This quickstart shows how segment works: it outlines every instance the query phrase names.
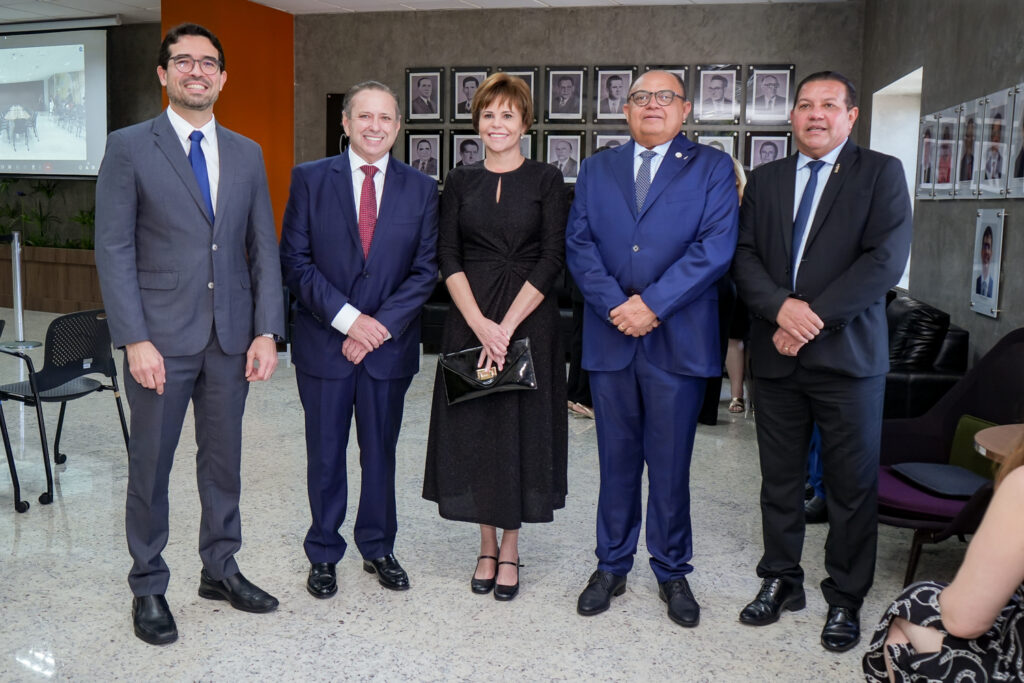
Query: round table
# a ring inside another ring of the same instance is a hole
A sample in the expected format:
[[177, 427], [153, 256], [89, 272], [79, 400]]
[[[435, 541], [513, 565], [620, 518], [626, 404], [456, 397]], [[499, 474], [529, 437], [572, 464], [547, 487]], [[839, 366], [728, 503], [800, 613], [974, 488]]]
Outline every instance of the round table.
[[1018, 424], [1001, 425], [990, 427], [980, 430], [975, 434], [974, 445], [978, 453], [996, 462], [1001, 462], [1019, 446], [1024, 437], [1024, 424]]

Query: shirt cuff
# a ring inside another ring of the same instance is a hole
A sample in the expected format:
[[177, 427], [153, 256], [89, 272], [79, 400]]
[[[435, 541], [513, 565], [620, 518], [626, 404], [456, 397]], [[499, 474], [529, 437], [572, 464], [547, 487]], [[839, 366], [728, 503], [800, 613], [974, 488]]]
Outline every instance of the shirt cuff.
[[335, 316], [330, 325], [346, 336], [351, 326], [362, 312], [350, 304], [346, 303]]

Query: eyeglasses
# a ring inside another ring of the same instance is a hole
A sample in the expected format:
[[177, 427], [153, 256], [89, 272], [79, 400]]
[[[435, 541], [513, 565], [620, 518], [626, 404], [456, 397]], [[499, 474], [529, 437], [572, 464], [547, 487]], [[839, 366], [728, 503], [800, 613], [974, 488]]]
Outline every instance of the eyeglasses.
[[636, 91], [630, 94], [627, 99], [636, 106], [645, 106], [651, 101], [652, 95], [659, 105], [668, 106], [672, 104], [675, 98], [685, 101], [685, 96], [670, 90], [664, 89], [653, 93], [649, 91], [641, 90]]
[[197, 59], [187, 55], [183, 55], [170, 58], [179, 72], [184, 73], [188, 73], [192, 72], [195, 64], [199, 63], [201, 72], [207, 75], [215, 75], [221, 68], [221, 64], [219, 60], [209, 57], [205, 57]]
[[777, 82], [764, 82], [763, 87], [776, 89], [779, 87]]

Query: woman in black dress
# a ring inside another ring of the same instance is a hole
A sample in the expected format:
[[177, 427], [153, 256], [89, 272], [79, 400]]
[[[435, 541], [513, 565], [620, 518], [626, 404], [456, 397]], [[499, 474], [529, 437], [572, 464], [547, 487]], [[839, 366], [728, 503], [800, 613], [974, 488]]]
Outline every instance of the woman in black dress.
[[[484, 595], [493, 589], [497, 600], [512, 600], [519, 589], [518, 531], [523, 522], [551, 522], [554, 510], [564, 507], [566, 492], [567, 442], [565, 361], [558, 334], [559, 312], [552, 290], [564, 266], [564, 234], [568, 211], [561, 173], [553, 166], [524, 158], [519, 139], [532, 123], [533, 106], [528, 85], [521, 79], [498, 72], [481, 83], [472, 102], [472, 119], [486, 149], [486, 160], [453, 169], [447, 177], [441, 203], [438, 255], [440, 269], [453, 301], [443, 332], [442, 351], [447, 353], [482, 345], [481, 365], [502, 367], [510, 341], [529, 337], [538, 386], [535, 391], [504, 392], [448, 406], [440, 371], [435, 378], [423, 497], [436, 502], [443, 518], [480, 524], [480, 550], [471, 590]], [[499, 550], [497, 528], [504, 529]]]

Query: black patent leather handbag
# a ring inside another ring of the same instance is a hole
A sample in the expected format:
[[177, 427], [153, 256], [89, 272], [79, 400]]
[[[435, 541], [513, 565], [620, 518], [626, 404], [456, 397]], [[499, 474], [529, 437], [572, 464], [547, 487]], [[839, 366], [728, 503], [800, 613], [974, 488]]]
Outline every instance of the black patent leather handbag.
[[485, 369], [476, 367], [483, 346], [478, 346], [447, 354], [439, 354], [438, 360], [444, 384], [448, 404], [451, 405], [495, 393], [518, 390], [535, 390], [537, 385], [529, 337], [512, 341], [509, 345], [503, 369], [499, 371], [495, 365]]

